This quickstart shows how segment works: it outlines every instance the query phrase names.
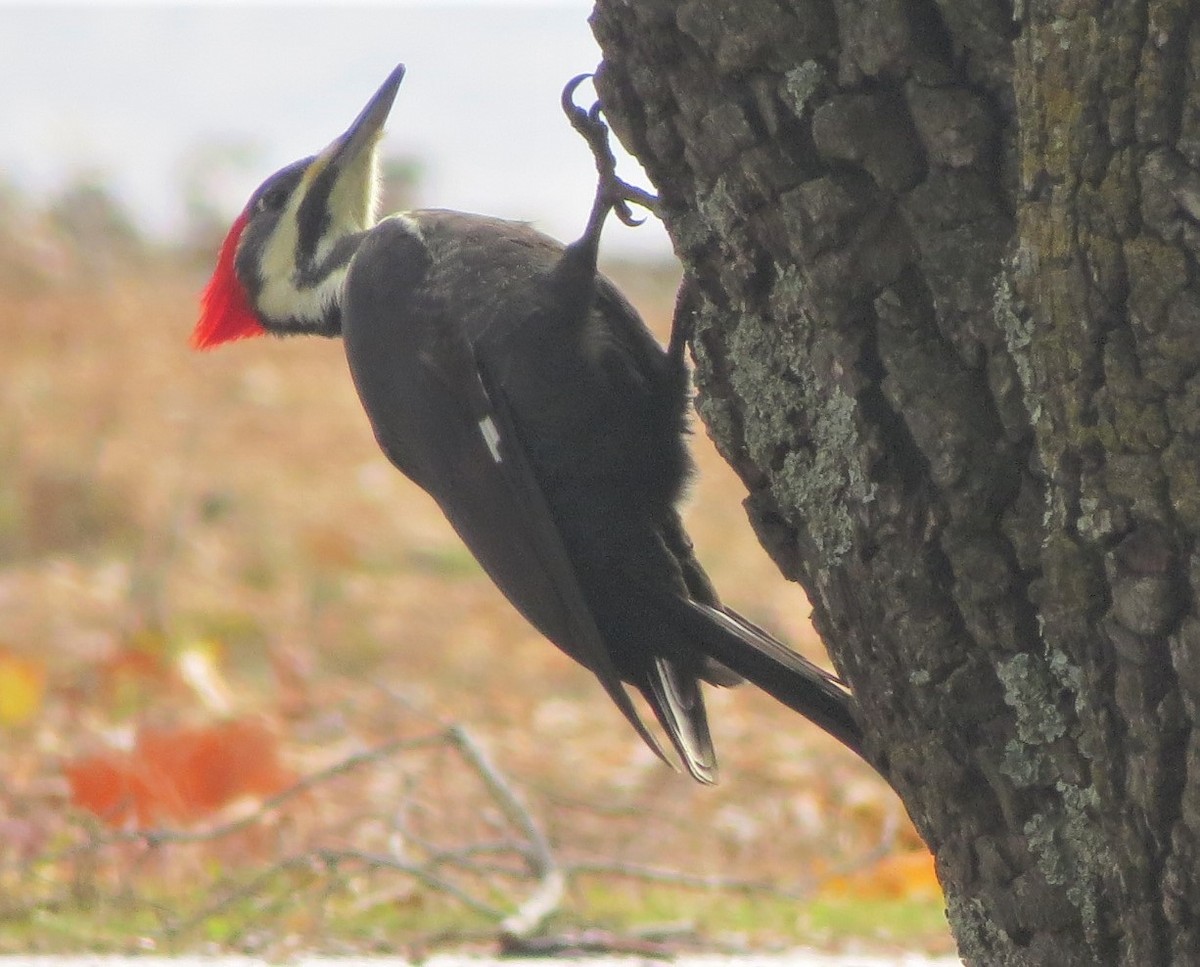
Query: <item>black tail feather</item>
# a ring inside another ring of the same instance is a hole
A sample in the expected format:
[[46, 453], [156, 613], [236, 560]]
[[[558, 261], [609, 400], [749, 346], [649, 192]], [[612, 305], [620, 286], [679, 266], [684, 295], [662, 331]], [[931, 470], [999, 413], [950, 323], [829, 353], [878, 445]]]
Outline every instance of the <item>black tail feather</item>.
[[694, 675], [682, 671], [670, 659], [656, 658], [646, 687], [643, 692], [689, 773], [699, 782], [710, 785], [717, 783], [718, 773], [717, 762], [706, 715], [700, 683]]
[[864, 757], [862, 731], [852, 713], [852, 698], [839, 679], [810, 662], [734, 611], [675, 596], [673, 610], [695, 638], [700, 649], [800, 714], [840, 741], [860, 757]]

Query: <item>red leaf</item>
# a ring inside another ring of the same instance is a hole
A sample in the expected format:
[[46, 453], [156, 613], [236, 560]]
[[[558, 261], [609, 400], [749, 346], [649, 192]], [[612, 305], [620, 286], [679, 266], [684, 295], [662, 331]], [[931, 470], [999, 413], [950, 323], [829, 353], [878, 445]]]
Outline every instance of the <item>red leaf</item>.
[[71, 802], [93, 813], [114, 828], [128, 825], [134, 820], [139, 827], [149, 825], [162, 817], [179, 815], [179, 805], [170, 787], [159, 777], [143, 772], [130, 754], [119, 752], [108, 752], [77, 760], [63, 767], [71, 789]]
[[145, 730], [139, 736], [135, 754], [144, 769], [158, 772], [171, 784], [184, 812], [180, 818], [196, 818], [216, 811], [236, 799], [247, 795], [270, 796], [292, 784], [295, 777], [280, 764], [277, 739], [260, 721], [245, 718], [202, 729]]
[[133, 753], [109, 752], [78, 760], [65, 766], [74, 804], [90, 811], [114, 827], [124, 825], [134, 818], [141, 827], [164, 821], [194, 821], [210, 815], [242, 796], [268, 797], [294, 784], [295, 776], [280, 763], [277, 739], [261, 721], [246, 718], [203, 728], [145, 729], [139, 735]]

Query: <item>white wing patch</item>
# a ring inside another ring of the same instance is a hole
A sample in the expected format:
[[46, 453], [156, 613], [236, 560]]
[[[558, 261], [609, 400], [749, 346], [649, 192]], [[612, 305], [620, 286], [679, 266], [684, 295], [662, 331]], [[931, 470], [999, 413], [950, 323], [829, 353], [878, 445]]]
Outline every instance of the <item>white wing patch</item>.
[[499, 464], [502, 460], [499, 448], [500, 436], [490, 415], [479, 421], [479, 428], [484, 440], [488, 447], [495, 462]]

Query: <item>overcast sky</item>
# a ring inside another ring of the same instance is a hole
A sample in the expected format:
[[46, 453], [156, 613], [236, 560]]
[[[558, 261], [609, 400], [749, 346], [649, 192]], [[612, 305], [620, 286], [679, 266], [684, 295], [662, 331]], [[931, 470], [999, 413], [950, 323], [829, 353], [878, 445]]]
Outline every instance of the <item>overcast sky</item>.
[[[220, 186], [231, 216], [267, 173], [317, 150], [342, 131], [396, 63], [406, 62], [408, 70], [384, 143], [386, 153], [419, 157], [427, 171], [420, 203], [532, 220], [557, 237], [575, 237], [585, 220], [594, 184], [594, 169], [585, 145], [568, 127], [558, 108], [558, 94], [568, 77], [594, 68], [600, 57], [587, 23], [588, 0], [474, 0], [302, 5], [275, 2], [182, 4], [120, 3], [5, 3], [0, 0], [0, 174], [31, 192], [46, 193], [81, 171], [103, 176], [154, 232], [168, 233], [182, 223], [181, 178], [210, 145], [244, 145], [253, 159], [247, 170], [229, 170]], [[614, 223], [605, 240], [609, 251], [666, 251], [669, 245], [657, 224], [629, 230]], [[622, 161], [622, 173], [632, 181], [642, 177], [631, 162]]]

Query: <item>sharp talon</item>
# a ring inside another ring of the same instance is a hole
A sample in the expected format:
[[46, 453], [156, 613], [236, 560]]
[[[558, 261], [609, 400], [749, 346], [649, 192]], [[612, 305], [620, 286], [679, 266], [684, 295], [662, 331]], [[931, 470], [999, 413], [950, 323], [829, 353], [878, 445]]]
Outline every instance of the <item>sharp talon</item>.
[[583, 133], [580, 125], [590, 118], [589, 113], [574, 103], [574, 93], [582, 83], [592, 77], [592, 73], [583, 73], [569, 80], [562, 91], [560, 102], [562, 109], [575, 129]]
[[562, 91], [561, 102], [562, 108], [572, 128], [582, 136], [591, 150], [598, 175], [598, 183], [592, 212], [585, 233], [578, 244], [585, 246], [579, 250], [589, 252], [593, 272], [598, 242], [604, 221], [609, 213], [614, 213], [624, 225], [633, 227], [642, 224], [645, 219], [636, 218], [630, 206], [636, 205], [658, 214], [658, 200], [656, 196], [628, 184], [616, 175], [616, 160], [609, 143], [609, 129], [603, 118], [603, 104], [597, 100], [586, 110], [575, 103], [574, 96], [579, 85], [594, 75], [582, 74], [569, 80]]
[[561, 99], [564, 108], [568, 113], [572, 110], [579, 110], [574, 103], [573, 96], [580, 84], [594, 76], [592, 73], [583, 73], [574, 77], [568, 81], [563, 90]]
[[[613, 204], [613, 211], [620, 222], [629, 227], [636, 227], [644, 223], [646, 219], [635, 217], [630, 207], [630, 201], [635, 200], [622, 196], [616, 198]], [[637, 191], [623, 182], [618, 181], [615, 187]]]

